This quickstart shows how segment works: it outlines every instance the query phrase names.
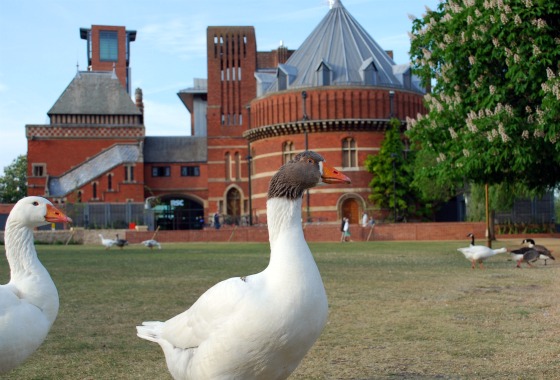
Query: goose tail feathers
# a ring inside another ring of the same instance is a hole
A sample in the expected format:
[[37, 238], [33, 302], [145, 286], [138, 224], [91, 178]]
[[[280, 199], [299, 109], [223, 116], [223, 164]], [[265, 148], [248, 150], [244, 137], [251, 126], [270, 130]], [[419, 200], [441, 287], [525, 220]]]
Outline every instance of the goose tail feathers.
[[137, 336], [143, 339], [154, 342], [159, 343], [160, 338], [160, 334], [163, 326], [163, 322], [155, 321], [144, 321], [141, 326], [137, 326]]

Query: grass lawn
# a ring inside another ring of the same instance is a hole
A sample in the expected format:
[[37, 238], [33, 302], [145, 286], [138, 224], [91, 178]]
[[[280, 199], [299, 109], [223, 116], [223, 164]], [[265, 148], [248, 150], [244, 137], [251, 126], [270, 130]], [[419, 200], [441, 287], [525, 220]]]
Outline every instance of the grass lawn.
[[[329, 300], [330, 312], [328, 323], [322, 335], [291, 378], [301, 379], [560, 379], [560, 285], [559, 278], [560, 263], [538, 264], [535, 269], [516, 269], [515, 264], [502, 254], [487, 260], [485, 270], [471, 270], [470, 264], [455, 248], [467, 246], [466, 242], [388, 242], [320, 243], [310, 244], [323, 277]], [[222, 279], [259, 272], [268, 264], [269, 244], [165, 244], [162, 250], [151, 251], [140, 245], [106, 251], [100, 246], [37, 246], [40, 258], [56, 283], [60, 297], [59, 315], [45, 342], [28, 361], [1, 379], [151, 379], [170, 379], [159, 345], [135, 337], [135, 326], [145, 320], [165, 320], [185, 310], [209, 287]], [[0, 283], [7, 283], [9, 273], [4, 255], [0, 259]], [[537, 243], [546, 245], [558, 252], [560, 241], [539, 239]], [[496, 241], [493, 247], [517, 247], [520, 241]]]

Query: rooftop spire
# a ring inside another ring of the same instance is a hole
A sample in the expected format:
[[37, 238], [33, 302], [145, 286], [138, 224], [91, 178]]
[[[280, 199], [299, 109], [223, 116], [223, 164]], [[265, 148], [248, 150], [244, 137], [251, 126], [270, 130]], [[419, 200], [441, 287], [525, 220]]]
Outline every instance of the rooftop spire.
[[340, 0], [329, 0], [329, 7], [330, 9], [335, 8], [337, 8], [341, 6], [341, 4]]

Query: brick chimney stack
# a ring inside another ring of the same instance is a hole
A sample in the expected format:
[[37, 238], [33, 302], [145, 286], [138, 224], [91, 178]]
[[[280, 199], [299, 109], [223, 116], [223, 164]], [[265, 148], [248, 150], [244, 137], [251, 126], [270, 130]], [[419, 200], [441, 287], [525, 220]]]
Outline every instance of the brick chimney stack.
[[143, 94], [141, 88], [137, 88], [135, 91], [135, 104], [142, 114], [142, 124], [143, 122], [144, 107], [143, 100]]

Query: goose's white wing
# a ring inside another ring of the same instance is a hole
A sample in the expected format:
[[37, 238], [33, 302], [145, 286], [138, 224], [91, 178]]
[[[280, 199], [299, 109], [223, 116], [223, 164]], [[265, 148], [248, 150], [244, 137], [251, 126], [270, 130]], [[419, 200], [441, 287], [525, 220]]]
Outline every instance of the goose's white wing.
[[18, 297], [16, 288], [9, 284], [0, 286], [0, 373], [6, 372], [10, 369], [14, 368], [22, 362], [37, 349], [47, 336], [51, 324], [41, 309], [25, 300]]
[[197, 347], [212, 334], [218, 332], [226, 326], [239, 319], [241, 315], [246, 315], [249, 319], [254, 307], [254, 290], [255, 285], [254, 276], [250, 276], [246, 279], [232, 278], [220, 282], [209, 289], [186, 311], [165, 322], [160, 336], [176, 347], [183, 349]]

